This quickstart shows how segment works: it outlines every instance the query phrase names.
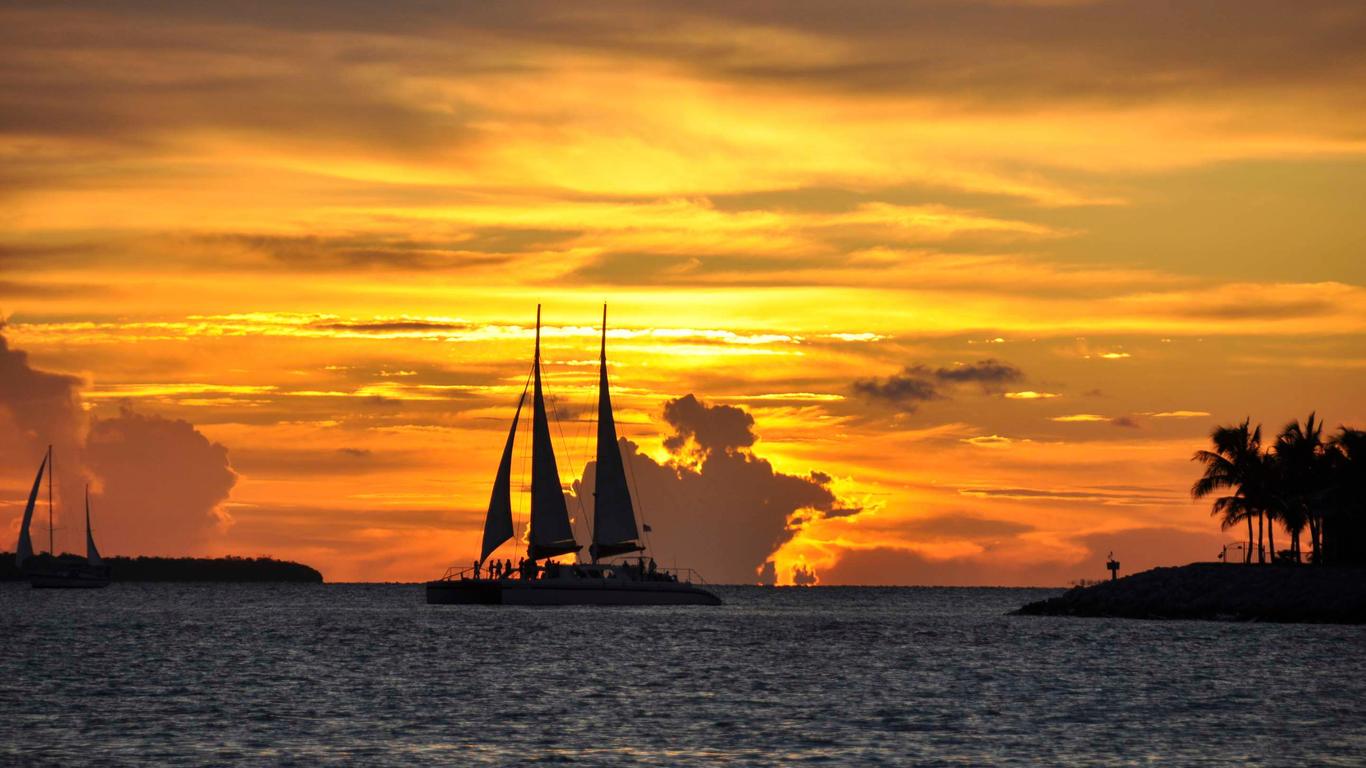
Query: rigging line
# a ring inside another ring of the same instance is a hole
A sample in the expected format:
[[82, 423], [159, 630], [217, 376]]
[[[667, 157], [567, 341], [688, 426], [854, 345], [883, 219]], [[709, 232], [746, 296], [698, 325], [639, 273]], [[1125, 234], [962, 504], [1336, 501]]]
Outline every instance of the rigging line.
[[[634, 494], [636, 503], [633, 507], [639, 515], [641, 525], [640, 532], [645, 541], [646, 551], [652, 551], [652, 546], [650, 538], [650, 530], [645, 519], [645, 507], [636, 482], [632, 458], [628, 455], [624, 463], [628, 480], [631, 485], [631, 490]], [[619, 443], [616, 450], [620, 451]]]
[[[521, 544], [524, 540], [516, 534], [521, 524], [524, 501], [527, 492], [527, 465], [531, 439], [520, 440], [521, 446], [521, 461], [519, 473], [521, 480], [517, 494], [517, 502], [512, 539], [515, 546]], [[535, 370], [535, 362], [533, 366], [529, 369], [519, 404], [519, 408], [523, 405], [530, 382]], [[529, 431], [532, 427], [531, 423], [535, 420], [533, 414], [533, 419], [519, 421], [519, 431]], [[524, 532], [523, 536], [529, 536], [529, 521], [528, 523], [528, 531]]]
[[[594, 408], [591, 412], [588, 422], [588, 428], [582, 432], [580, 443], [580, 451], [584, 456], [589, 456], [586, 446], [590, 436], [595, 436], [602, 393], [600, 387], [599, 389]], [[585, 473], [586, 469], [587, 458], [585, 461]], [[596, 490], [596, 475], [594, 489]], [[596, 512], [596, 503], [593, 510]], [[594, 459], [596, 462], [596, 455]]]
[[[594, 433], [598, 422], [598, 416], [600, 412], [603, 389], [599, 386], [595, 404], [590, 416], [589, 427], [584, 434], [584, 443], [586, 443], [588, 435]], [[596, 514], [597, 504], [596, 498], [598, 489], [597, 482], [600, 466], [595, 457], [594, 500], [594, 514]], [[590, 546], [595, 546], [595, 542], [592, 538], [590, 529]], [[597, 446], [596, 453], [600, 455], [602, 450], [601, 446]], [[585, 466], [585, 475], [583, 479], [586, 480], [586, 463]], [[602, 363], [605, 367], [605, 357]]]

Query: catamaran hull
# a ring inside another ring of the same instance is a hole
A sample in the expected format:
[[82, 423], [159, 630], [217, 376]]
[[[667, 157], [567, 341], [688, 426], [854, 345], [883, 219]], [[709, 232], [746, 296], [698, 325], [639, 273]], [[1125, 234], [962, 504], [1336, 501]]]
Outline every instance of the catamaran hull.
[[673, 582], [634, 582], [625, 584], [577, 583], [555, 583], [549, 580], [525, 582], [518, 580], [441, 580], [426, 583], [426, 600], [428, 604], [465, 604], [550, 606], [561, 605], [720, 605], [722, 601], [712, 593], [690, 584]]

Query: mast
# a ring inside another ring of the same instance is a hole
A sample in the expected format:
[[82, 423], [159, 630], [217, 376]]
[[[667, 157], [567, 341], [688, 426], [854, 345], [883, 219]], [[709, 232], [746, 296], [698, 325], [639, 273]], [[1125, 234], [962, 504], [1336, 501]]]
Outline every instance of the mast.
[[16, 567], [22, 567], [25, 561], [34, 555], [30, 531], [31, 521], [44, 475], [47, 468], [50, 451], [49, 446], [49, 453], [45, 453], [33, 483], [25, 508], [19, 537], [16, 549]]
[[621, 455], [610, 398], [607, 364], [605, 350], [607, 308], [604, 304], [600, 361], [599, 404], [595, 473], [593, 546], [589, 549], [595, 563], [599, 558], [642, 550], [627, 479]]
[[534, 381], [531, 504], [528, 558], [532, 560], [543, 559], [578, 551], [580, 547], [575, 540], [561, 484], [546, 412], [542, 385], [540, 347], [540, 305], [538, 305], [533, 373]]
[[49, 445], [47, 460], [49, 466], [48, 479], [48, 503], [49, 523], [48, 527], [49, 533], [49, 554], [55, 558], [53, 516], [53, 476], [55, 468], [52, 458], [52, 446]]

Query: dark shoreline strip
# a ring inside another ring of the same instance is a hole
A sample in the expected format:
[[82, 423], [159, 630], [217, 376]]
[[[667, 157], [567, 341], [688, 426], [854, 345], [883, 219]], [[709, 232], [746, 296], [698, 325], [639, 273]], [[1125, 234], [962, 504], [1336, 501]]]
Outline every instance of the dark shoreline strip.
[[[323, 583], [322, 573], [304, 564], [265, 557], [249, 558], [228, 556], [220, 558], [106, 557], [103, 561], [110, 566], [111, 580], [115, 582], [268, 582]], [[22, 575], [15, 566], [13, 553], [0, 553], [0, 581], [21, 581]], [[62, 559], [76, 556], [62, 554]]]

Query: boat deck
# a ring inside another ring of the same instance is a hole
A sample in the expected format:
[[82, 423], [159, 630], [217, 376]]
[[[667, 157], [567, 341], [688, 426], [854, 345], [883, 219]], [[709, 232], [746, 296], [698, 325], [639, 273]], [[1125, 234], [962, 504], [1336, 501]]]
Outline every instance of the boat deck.
[[530, 579], [490, 579], [454, 578], [431, 581], [426, 584], [426, 599], [429, 604], [544, 605], [721, 605], [721, 600], [710, 592], [691, 583], [668, 580], [638, 580], [590, 575], [564, 575], [554, 578]]

